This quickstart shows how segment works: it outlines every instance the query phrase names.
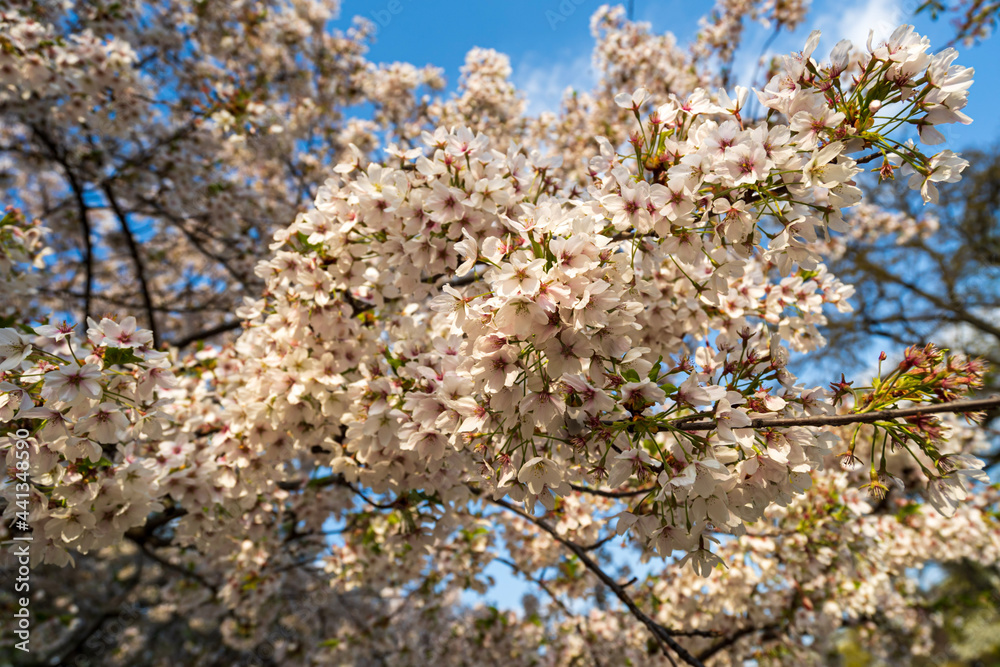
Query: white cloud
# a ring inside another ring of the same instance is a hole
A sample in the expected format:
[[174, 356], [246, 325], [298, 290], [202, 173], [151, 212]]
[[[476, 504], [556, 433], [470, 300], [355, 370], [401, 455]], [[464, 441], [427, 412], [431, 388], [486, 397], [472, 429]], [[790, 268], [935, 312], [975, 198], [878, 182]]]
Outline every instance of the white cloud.
[[597, 78], [592, 66], [589, 50], [571, 60], [545, 63], [540, 63], [531, 55], [526, 56], [515, 68], [512, 79], [520, 91], [525, 95], [527, 102], [527, 114], [536, 115], [543, 111], [557, 112], [567, 86], [583, 92], [590, 92], [596, 84]]
[[826, 52], [816, 51], [824, 56], [832, 46], [842, 39], [849, 39], [855, 44], [862, 47], [867, 43], [870, 29], [874, 31], [873, 44], [885, 39], [907, 18], [902, 6], [902, 0], [862, 0], [845, 7], [834, 2], [831, 10], [821, 16], [819, 28], [823, 29], [832, 22], [835, 26], [833, 30], [824, 29], [824, 44], [827, 48]]
[[[757, 64], [760, 57], [766, 63], [774, 57], [801, 51], [811, 30], [820, 30], [823, 36], [812, 57], [821, 62], [827, 59], [835, 44], [843, 39], [848, 39], [864, 50], [870, 30], [874, 30], [874, 44], [887, 38], [900, 24], [912, 22], [912, 12], [917, 0], [825, 0], [815, 3], [809, 20], [792, 32], [783, 31], [771, 42], [772, 35], [769, 31], [756, 29], [750, 24], [734, 67], [735, 82], [748, 86], [758, 82], [751, 81], [755, 75], [759, 76], [763, 68]], [[762, 52], [765, 43], [769, 47]]]

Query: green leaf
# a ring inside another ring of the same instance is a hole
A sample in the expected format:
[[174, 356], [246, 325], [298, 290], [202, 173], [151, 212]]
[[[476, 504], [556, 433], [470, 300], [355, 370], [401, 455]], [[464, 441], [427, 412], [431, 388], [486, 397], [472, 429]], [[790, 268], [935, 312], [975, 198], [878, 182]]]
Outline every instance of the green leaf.
[[136, 356], [132, 349], [128, 348], [106, 348], [104, 356], [105, 366], [122, 365], [131, 363], [136, 364], [144, 362], [140, 357]]
[[655, 382], [658, 379], [663, 358], [661, 354], [651, 368], [648, 374], [648, 379]]
[[904, 523], [907, 518], [916, 514], [919, 513], [921, 506], [919, 503], [911, 503], [904, 505], [896, 512], [895, 517], [900, 523]]

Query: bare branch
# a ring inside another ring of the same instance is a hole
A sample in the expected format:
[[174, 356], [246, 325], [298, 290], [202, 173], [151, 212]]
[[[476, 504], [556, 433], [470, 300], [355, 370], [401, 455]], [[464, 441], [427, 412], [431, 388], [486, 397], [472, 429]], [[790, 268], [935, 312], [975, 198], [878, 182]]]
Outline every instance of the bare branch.
[[168, 341], [171, 346], [179, 348], [184, 348], [196, 342], [224, 333], [240, 328], [243, 323], [241, 320], [231, 320], [202, 331], [187, 336], [177, 341]]
[[647, 494], [655, 488], [647, 487], [636, 489], [632, 489], [625, 491], [609, 491], [581, 485], [573, 484], [569, 486], [574, 490], [581, 493], [586, 493], [611, 498], [624, 498]]
[[[513, 561], [507, 559], [502, 557], [498, 557], [493, 560], [503, 564], [511, 568], [514, 572], [523, 576], [528, 580], [535, 584], [544, 591], [563, 612], [569, 618], [576, 618], [576, 616], [558, 597], [551, 589], [545, 580], [533, 576]], [[579, 620], [576, 620], [575, 624], [584, 642], [587, 646], [596, 667], [603, 667], [594, 649], [592, 642], [588, 639], [583, 627]]]
[[[856, 261], [859, 267], [869, 272], [878, 279], [894, 283], [918, 296], [944, 311], [952, 313], [954, 317], [1000, 340], [1000, 326], [995, 325], [964, 309], [961, 304], [953, 300], [949, 301], [929, 292], [891, 272], [876, 263], [868, 261], [866, 257], [857, 257]], [[947, 272], [942, 272], [941, 276], [948, 276]]]
[[[1000, 395], [984, 399], [952, 402], [896, 409], [838, 415], [826, 415], [786, 418], [755, 418], [747, 428], [759, 429], [766, 428], [800, 426], [836, 426], [860, 423], [869, 423], [892, 420], [897, 418], [922, 414], [953, 413], [965, 413], [976, 412], [1000, 406]], [[681, 424], [678, 429], [688, 431], [710, 431], [718, 427], [714, 420]]]
[[[627, 607], [634, 617], [644, 624], [658, 642], [665, 643], [686, 663], [695, 667], [705, 667], [704, 663], [685, 649], [672, 637], [670, 632], [643, 612], [635, 603], [623, 587], [607, 574], [587, 553], [584, 549], [575, 543], [562, 537], [555, 529], [546, 522], [523, 511], [502, 499], [493, 499], [492, 502], [513, 512], [538, 526], [547, 532], [557, 541], [568, 549], [592, 572], [607, 586], [611, 589], [623, 604]], [[664, 648], [664, 655], [670, 656]]]
[[130, 537], [131, 540], [136, 543], [144, 555], [157, 563], [164, 568], [179, 574], [196, 582], [208, 589], [215, 595], [218, 591], [217, 587], [209, 582], [202, 576], [193, 570], [189, 570], [180, 565], [172, 563], [164, 557], [156, 553], [143, 541]]
[[85, 281], [84, 314], [84, 321], [90, 318], [93, 288], [93, 249], [91, 237], [91, 229], [88, 217], [89, 209], [85, 201], [83, 185], [79, 180], [63, 154], [61, 154], [56, 144], [46, 133], [36, 126], [32, 126], [34, 133], [47, 148], [53, 160], [62, 166], [72, 191], [78, 210], [84, 247]]
[[141, 253], [129, 226], [127, 215], [115, 197], [110, 183], [105, 183], [102, 189], [109, 201], [110, 205], [118, 220], [133, 261], [148, 322], [153, 338], [153, 348], [160, 348], [160, 336], [156, 322], [154, 307], [146, 276], [146, 271]]

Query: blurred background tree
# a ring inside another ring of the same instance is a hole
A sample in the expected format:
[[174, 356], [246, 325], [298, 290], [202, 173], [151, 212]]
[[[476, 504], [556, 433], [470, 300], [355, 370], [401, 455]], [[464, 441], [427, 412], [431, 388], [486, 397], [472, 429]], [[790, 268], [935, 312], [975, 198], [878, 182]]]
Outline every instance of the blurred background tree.
[[[960, 183], [942, 184], [938, 206], [925, 206], [919, 197], [913, 197], [904, 178], [870, 187], [868, 195], [890, 212], [863, 209], [858, 216], [864, 224], [837, 247], [836, 258], [827, 262], [831, 271], [856, 287], [853, 313], [830, 313], [828, 325], [820, 329], [829, 342], [827, 357], [812, 362], [827, 375], [835, 365], [863, 376], [872, 350], [862, 351], [874, 341], [887, 351], [900, 350], [905, 345], [931, 342], [988, 360], [994, 370], [987, 376], [983, 395], [992, 395], [1000, 391], [1000, 266], [1000, 147], [963, 151], [971, 165]], [[944, 618], [944, 629], [935, 635], [935, 653], [911, 663], [928, 667], [985, 667], [1000, 664], [1000, 571], [967, 560], [932, 566], [922, 573], [928, 609]], [[829, 664], [844, 667], [872, 667], [886, 664], [862, 649], [850, 629], [844, 631], [836, 654], [829, 656]], [[986, 459], [995, 472], [1000, 461], [1000, 411], [992, 411], [984, 425], [995, 448]], [[881, 234], [888, 225], [895, 233]]]
[[[833, 273], [857, 289], [852, 299], [855, 313], [829, 313], [829, 323], [821, 330], [829, 342], [827, 357], [816, 362], [828, 371], [835, 366], [860, 372], [871, 355], [860, 353], [863, 346], [880, 343], [888, 353], [907, 345], [931, 342], [987, 360], [995, 370], [1000, 363], [1000, 149], [963, 151], [971, 165], [961, 183], [941, 184], [939, 205], [926, 207], [901, 178], [869, 188], [868, 196], [887, 211], [878, 212], [862, 207], [856, 217], [862, 219], [857, 232], [841, 240], [833, 259], [826, 262]], [[994, 370], [987, 378], [984, 396], [1000, 391], [1000, 375]], [[995, 435], [996, 411], [990, 423]], [[882, 235], [888, 225], [894, 231]]]

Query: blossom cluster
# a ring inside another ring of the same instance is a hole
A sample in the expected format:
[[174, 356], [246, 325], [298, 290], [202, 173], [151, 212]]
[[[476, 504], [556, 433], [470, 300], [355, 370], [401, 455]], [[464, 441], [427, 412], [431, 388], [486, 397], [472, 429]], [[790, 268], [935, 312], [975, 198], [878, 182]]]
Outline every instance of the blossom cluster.
[[[158, 402], [160, 392], [176, 383], [166, 353], [151, 349], [151, 332], [137, 328], [135, 317], [126, 317], [120, 322], [107, 318], [91, 322], [85, 339], [77, 342], [75, 329], [67, 324], [40, 325], [33, 330], [0, 329], [0, 419], [5, 423], [23, 420], [31, 424], [29, 476], [32, 482], [30, 522], [44, 538], [31, 555], [37, 561], [65, 564], [73, 560], [70, 551], [85, 553], [121, 541], [128, 530], [144, 524], [150, 513], [161, 509], [172, 477], [188, 463], [171, 466], [158, 441], [170, 422]], [[12, 486], [4, 490], [11, 494], [3, 518], [9, 524], [17, 508]], [[14, 470], [16, 449], [5, 444], [7, 470]]]
[[[603, 86], [592, 96], [567, 96], [564, 112], [527, 119], [506, 56], [482, 48], [470, 51], [457, 95], [446, 101], [419, 94], [442, 87], [438, 69], [367, 63], [362, 56], [367, 24], [333, 37], [318, 30], [334, 15], [327, 3], [299, 0], [260, 15], [251, 2], [232, 12], [201, 2], [184, 21], [211, 58], [178, 79], [193, 113], [183, 124], [155, 126], [151, 142], [172, 146], [179, 157], [159, 155], [130, 193], [106, 173], [130, 173], [136, 153], [124, 152], [123, 170], [91, 167], [86, 143], [51, 158], [97, 187], [68, 183], [79, 218], [53, 210], [57, 223], [118, 229], [120, 252], [92, 281], [109, 283], [144, 256], [127, 250], [131, 218], [114, 207], [162, 215], [170, 232], [150, 243], [181, 268], [150, 277], [155, 295], [199, 265], [178, 238], [220, 263], [166, 307], [221, 307], [205, 284], [240, 284], [244, 331], [234, 345], [162, 353], [134, 316], [89, 318], [85, 332], [69, 325], [5, 320], [0, 331], [0, 425], [32, 431], [32, 508], [39, 558], [59, 564], [128, 542], [161, 547], [162, 561], [202, 587], [165, 592], [167, 609], [201, 610], [231, 647], [250, 650], [275, 623], [288, 622], [320, 645], [309, 655], [333, 661], [390, 651], [457, 665], [485, 646], [569, 665], [586, 653], [644, 659], [647, 635], [620, 610], [594, 609], [586, 619], [538, 623], [489, 609], [463, 625], [420, 597], [426, 591], [486, 590], [490, 559], [504, 549], [522, 576], [555, 567], [549, 612], [561, 616], [559, 596], [583, 598], [596, 581], [563, 551], [563, 538], [592, 550], [621, 535], [649, 558], [678, 558], [705, 579], [672, 567], [636, 589], [660, 623], [702, 630], [691, 644], [706, 652], [735, 627], [758, 628], [807, 662], [826, 647], [802, 641], [845, 617], [861, 623], [877, 608], [893, 608], [916, 645], [929, 640], [906, 570], [930, 559], [947, 531], [969, 530], [975, 539], [948, 545], [947, 558], [1000, 554], [990, 494], [970, 494], [968, 480], [983, 480], [975, 432], [925, 414], [832, 432], [808, 424], [808, 419], [956, 399], [981, 385], [982, 364], [930, 347], [914, 348], [868, 388], [806, 386], [788, 368], [790, 353], [818, 351], [829, 307], [848, 313], [852, 291], [822, 261], [843, 251], [843, 239], [915, 233], [911, 220], [862, 204], [861, 172], [872, 160], [883, 179], [901, 173], [926, 201], [936, 201], [936, 183], [957, 181], [967, 163], [949, 150], [930, 155], [896, 135], [911, 127], [925, 146], [940, 143], [942, 124], [961, 122], [972, 73], [904, 25], [882, 44], [837, 44], [827, 63], [811, 57], [820, 35], [813, 33], [802, 52], [783, 58], [761, 91], [729, 86], [704, 68], [742, 28], [742, 9], [786, 27], [801, 22], [803, 2], [720, 2], [690, 55], [605, 6], [593, 18]], [[12, 12], [16, 46], [0, 55], [34, 87], [18, 94], [39, 113], [65, 95], [87, 100], [67, 136], [92, 127], [90, 114], [154, 115], [150, 79], [113, 75], [80, 85], [77, 68], [38, 63], [72, 48], [94, 51], [116, 73], [136, 64], [124, 36], [35, 47], [55, 30]], [[371, 618], [396, 619], [398, 635], [358, 632], [358, 617], [339, 615], [332, 630], [316, 619], [288, 619], [280, 592], [299, 586], [338, 599], [377, 590]], [[11, 214], [0, 226], [0, 280], [22, 280], [19, 263], [46, 264], [40, 229]], [[328, 95], [372, 103], [374, 119], [341, 121]], [[231, 77], [246, 48], [261, 55], [258, 80]], [[50, 139], [25, 109], [11, 135]], [[286, 75], [302, 60], [318, 63], [318, 82]], [[248, 269], [257, 238], [273, 238], [267, 258]], [[260, 218], [294, 220], [274, 233]], [[428, 632], [449, 638], [435, 649], [425, 645]], [[99, 189], [109, 207], [87, 209]], [[321, 154], [313, 139], [320, 135], [335, 147]], [[104, 298], [116, 307], [128, 294], [113, 291]], [[146, 16], [126, 1], [120, 16]], [[82, 9], [81, 21], [106, 20]], [[212, 145], [210, 161], [193, 148]], [[283, 660], [299, 649], [285, 641]]]
[[31, 311], [27, 297], [35, 293], [40, 282], [40, 270], [45, 267], [46, 259], [53, 251], [46, 244], [46, 230], [38, 220], [29, 221], [20, 210], [10, 207], [0, 219], [0, 288], [7, 297], [0, 309], [0, 323], [7, 325], [23, 319]]
[[[272, 430], [276, 424], [309, 423], [313, 428], [281, 434], [291, 452], [328, 451], [331, 470], [376, 491], [417, 489], [448, 502], [466, 502], [470, 483], [491, 494], [549, 506], [574, 483], [650, 484], [643, 511], [620, 522], [665, 556], [678, 548], [697, 555], [706, 573], [712, 562], [706, 532], [740, 532], [774, 502], [785, 503], [805, 490], [836, 439], [806, 428], [751, 429], [752, 418], [832, 413], [825, 390], [800, 386], [787, 368], [788, 344], [807, 351], [821, 343], [815, 330], [824, 302], [845, 308], [850, 289], [825, 272], [810, 241], [847, 226], [840, 211], [861, 201], [852, 154], [869, 148], [905, 161], [929, 199], [937, 173], [957, 177], [963, 163], [946, 152], [930, 157], [881, 133], [889, 123], [873, 113], [875, 100], [909, 104], [898, 116], [919, 126], [959, 120], [969, 72], [951, 64], [952, 53], [929, 57], [926, 42], [904, 26], [883, 46], [860, 55], [839, 44], [827, 66], [810, 59], [818, 34], [757, 97], [788, 121], [748, 124], [741, 115], [750, 91], [672, 97], [641, 118], [651, 103], [645, 89], [615, 99], [641, 123], [623, 154], [599, 136], [600, 153], [588, 165], [592, 182], [581, 196], [549, 175], [561, 160], [511, 145], [499, 151], [486, 136], [464, 127], [423, 133], [424, 149], [390, 146], [386, 163], [343, 162], [320, 190], [314, 208], [275, 236], [274, 258], [258, 265], [257, 274], [267, 282], [268, 299], [248, 304], [242, 315], [257, 322], [236, 346], [246, 364], [238, 378], [241, 401], [265, 406], [229, 426], [233, 434]], [[711, 418], [717, 427], [704, 436], [678, 428], [680, 421]], [[863, 72], [845, 91], [842, 75], [853, 63]]]

